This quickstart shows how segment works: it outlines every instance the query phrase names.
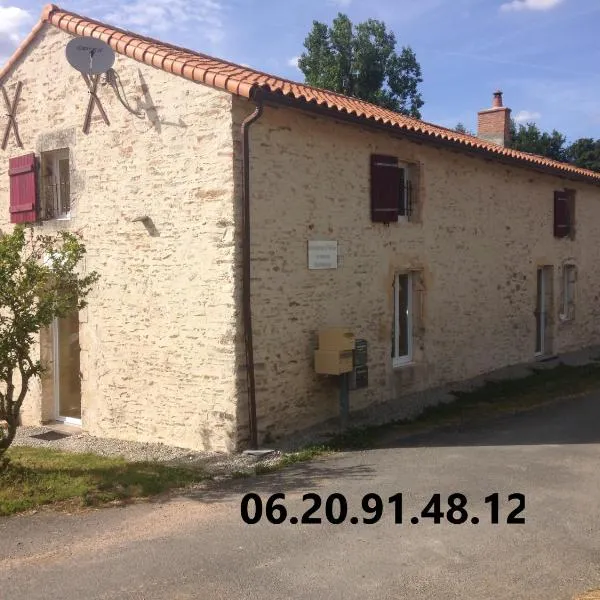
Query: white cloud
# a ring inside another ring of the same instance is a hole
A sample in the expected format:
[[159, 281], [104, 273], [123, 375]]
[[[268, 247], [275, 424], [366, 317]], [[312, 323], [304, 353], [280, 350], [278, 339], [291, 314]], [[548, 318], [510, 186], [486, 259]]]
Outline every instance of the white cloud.
[[527, 10], [542, 11], [551, 9], [557, 6], [565, 0], [512, 0], [501, 5], [501, 10], [506, 11], [518, 11]]
[[296, 68], [298, 68], [298, 64], [300, 57], [301, 56], [294, 56], [287, 61], [288, 66]]
[[541, 118], [541, 114], [538, 112], [525, 110], [521, 110], [516, 114], [514, 118], [517, 123], [525, 123], [535, 121], [540, 118]]
[[87, 0], [65, 1], [63, 5], [75, 11], [93, 16], [114, 26], [132, 30], [139, 33], [159, 37], [173, 31], [193, 30], [200, 40], [204, 39], [214, 45], [222, 41], [226, 35], [223, 17], [224, 8], [220, 0], [132, 0], [125, 2], [121, 0]]
[[13, 51], [25, 34], [26, 30], [33, 20], [32, 15], [26, 10], [13, 6], [4, 6], [0, 5], [0, 63], [3, 63]]
[[331, 2], [329, 3], [335, 4], [341, 7], [347, 7], [351, 4], [352, 0], [328, 0]]
[[19, 33], [22, 27], [31, 21], [32, 17], [27, 11], [17, 7], [11, 6], [4, 7], [0, 5], [0, 37], [7, 38], [14, 43], [19, 42]]

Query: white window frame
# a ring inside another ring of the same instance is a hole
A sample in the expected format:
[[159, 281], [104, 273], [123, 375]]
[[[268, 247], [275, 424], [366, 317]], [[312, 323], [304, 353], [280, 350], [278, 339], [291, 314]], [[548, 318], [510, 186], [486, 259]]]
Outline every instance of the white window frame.
[[562, 282], [562, 303], [560, 319], [563, 321], [570, 321], [574, 319], [576, 294], [577, 268], [575, 264], [569, 263], [563, 265]]
[[59, 333], [60, 329], [59, 324], [59, 318], [54, 318], [52, 323], [53, 347], [53, 385], [54, 405], [55, 421], [71, 425], [82, 426], [82, 418], [68, 417], [61, 415], [60, 404], [61, 389], [60, 382], [60, 344]]
[[[413, 363], [413, 313], [414, 305], [413, 301], [414, 279], [414, 274], [411, 272], [400, 272], [395, 275], [393, 288], [394, 298], [394, 337], [393, 342], [394, 346], [393, 351], [393, 367], [399, 367]], [[407, 277], [408, 288], [407, 293], [407, 329], [406, 333], [407, 339], [407, 354], [399, 357], [399, 334], [400, 330], [399, 323], [399, 297], [398, 293], [399, 285], [399, 279], [404, 276]]]
[[399, 209], [398, 214], [397, 222], [406, 222], [410, 221], [410, 217], [407, 213], [407, 204], [408, 200], [406, 196], [406, 192], [407, 184], [410, 180], [410, 169], [408, 164], [406, 163], [399, 162], [397, 166], [400, 169], [404, 170], [404, 190], [401, 191], [404, 197], [404, 210], [405, 214], [402, 216]]
[[[543, 357], [546, 353], [547, 338], [546, 331], [546, 324], [548, 316], [548, 309], [546, 296], [548, 283], [548, 266], [539, 266], [536, 272], [536, 286], [538, 286], [536, 291], [539, 295], [540, 302], [538, 307], [539, 311], [535, 317], [540, 321], [536, 324], [536, 328], [539, 327], [539, 332], [536, 332], [536, 346], [535, 357]], [[539, 351], [536, 347], [539, 341]]]
[[[44, 152], [45, 156], [45, 160], [49, 161], [51, 166], [52, 178], [56, 187], [59, 198], [59, 206], [63, 206], [62, 197], [63, 191], [60, 184], [60, 161], [67, 160], [69, 165], [69, 196], [70, 194], [70, 179], [71, 171], [70, 167], [71, 163], [70, 158], [70, 153], [68, 148], [63, 148]], [[69, 211], [56, 216], [48, 220], [62, 221], [71, 219], [71, 211], [69, 208]], [[69, 207], [71, 207], [70, 197], [69, 200]], [[45, 212], [46, 207], [43, 207]]]

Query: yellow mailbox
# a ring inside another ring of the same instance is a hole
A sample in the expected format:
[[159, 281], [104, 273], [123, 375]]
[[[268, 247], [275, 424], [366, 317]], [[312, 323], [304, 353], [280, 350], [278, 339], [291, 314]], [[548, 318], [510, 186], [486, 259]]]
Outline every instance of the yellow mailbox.
[[315, 371], [320, 374], [339, 375], [353, 371], [353, 352], [355, 345], [355, 336], [353, 332], [347, 328], [335, 327], [320, 330], [318, 334], [319, 346], [315, 353]]

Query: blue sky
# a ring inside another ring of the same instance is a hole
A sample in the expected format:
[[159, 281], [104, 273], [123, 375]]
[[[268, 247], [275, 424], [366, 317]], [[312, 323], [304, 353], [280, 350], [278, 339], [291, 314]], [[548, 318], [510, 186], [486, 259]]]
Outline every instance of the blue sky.
[[[425, 102], [422, 112], [425, 120], [452, 127], [460, 120], [471, 130], [475, 130], [477, 110], [491, 106], [492, 91], [498, 87], [504, 91], [505, 104], [511, 107], [518, 120], [535, 120], [543, 130], [557, 129], [572, 139], [585, 136], [600, 139], [600, 4], [598, 0], [184, 0], [183, 0], [64, 0], [62, 7], [135, 31], [301, 82], [302, 76], [293, 61], [303, 50], [303, 41], [314, 19], [329, 23], [340, 10], [356, 22], [370, 18], [381, 19], [395, 32], [399, 45], [411, 45], [422, 67], [424, 76], [422, 89]], [[30, 0], [0, 0], [0, 60], [5, 59], [38, 18], [44, 3]]]

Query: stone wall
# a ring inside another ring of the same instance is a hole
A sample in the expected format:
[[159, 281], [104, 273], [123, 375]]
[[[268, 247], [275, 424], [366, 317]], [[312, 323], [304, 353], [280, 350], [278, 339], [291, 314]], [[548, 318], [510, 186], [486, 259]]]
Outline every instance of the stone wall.
[[[551, 265], [554, 298], [548, 326], [554, 352], [563, 352], [600, 342], [600, 288], [600, 191], [598, 187], [414, 142], [379, 131], [311, 115], [294, 109], [266, 107], [263, 117], [251, 128], [252, 286], [259, 428], [267, 439], [308, 427], [338, 414], [338, 392], [334, 378], [313, 373], [313, 352], [319, 327], [340, 325], [350, 327], [369, 344], [369, 388], [351, 392], [351, 406], [358, 410], [387, 400], [397, 402], [403, 414], [414, 414], [423, 407], [404, 403], [407, 394], [468, 378], [505, 366], [533, 360], [535, 346], [536, 267]], [[370, 219], [370, 153], [389, 154], [420, 166], [418, 222], [372, 223]], [[415, 269], [423, 278], [422, 305], [414, 364], [392, 368], [391, 331], [393, 316], [393, 282], [395, 273]], [[567, 187], [577, 189], [575, 241], [553, 237], [553, 192]], [[307, 269], [307, 240], [338, 240], [340, 253], [338, 269], [317, 271]], [[559, 320], [563, 263], [573, 261], [578, 267], [576, 319], [564, 323]], [[239, 123], [248, 110], [246, 104], [234, 99], [234, 121]]]
[[[144, 441], [157, 441], [196, 449], [229, 450], [235, 446], [237, 405], [235, 335], [236, 329], [234, 265], [236, 261], [231, 96], [118, 56], [114, 65], [126, 109], [110, 85], [100, 84], [99, 95], [111, 123], [108, 127], [95, 109], [89, 135], [82, 132], [89, 94], [82, 77], [69, 66], [63, 53], [70, 36], [47, 25], [4, 83], [12, 99], [17, 81], [24, 82], [17, 118], [24, 149], [16, 147], [13, 136], [6, 152], [0, 151], [0, 227], [9, 229], [8, 158], [24, 154], [68, 147], [70, 151], [72, 213], [70, 221], [46, 222], [37, 228], [41, 233], [63, 228], [81, 232], [88, 249], [85, 269], [98, 271], [102, 278], [89, 299], [89, 307], [80, 314], [80, 327], [83, 428], [91, 434]], [[36, 385], [23, 410], [23, 423], [32, 424], [54, 417], [53, 396]], [[147, 226], [132, 219], [146, 215], [151, 219]]]

